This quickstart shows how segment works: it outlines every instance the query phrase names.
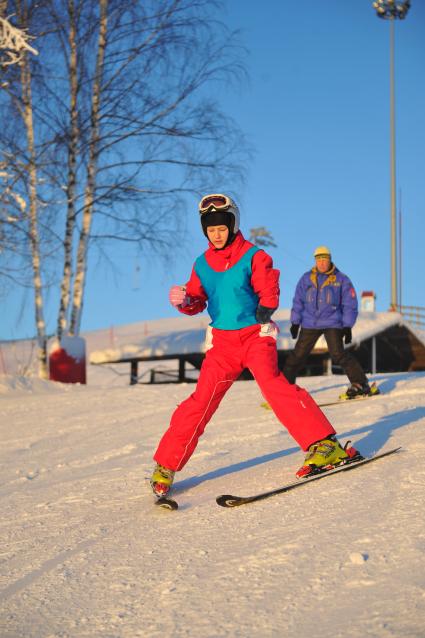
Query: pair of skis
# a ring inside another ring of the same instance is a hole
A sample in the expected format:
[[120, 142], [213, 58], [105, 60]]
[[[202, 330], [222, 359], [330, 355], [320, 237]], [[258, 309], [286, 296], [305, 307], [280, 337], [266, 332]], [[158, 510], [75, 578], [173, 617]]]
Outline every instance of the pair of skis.
[[[340, 465], [330, 470], [324, 470], [303, 479], [290, 483], [278, 488], [250, 496], [245, 497], [230, 495], [221, 495], [216, 498], [217, 504], [225, 508], [235, 507], [265, 499], [278, 494], [284, 493], [318, 480], [327, 477], [362, 466], [400, 451], [401, 446], [393, 449], [368, 457], [355, 461]], [[156, 501], [156, 505], [162, 508], [173, 510], [178, 510], [178, 503], [174, 500], [167, 497], [161, 497]]]

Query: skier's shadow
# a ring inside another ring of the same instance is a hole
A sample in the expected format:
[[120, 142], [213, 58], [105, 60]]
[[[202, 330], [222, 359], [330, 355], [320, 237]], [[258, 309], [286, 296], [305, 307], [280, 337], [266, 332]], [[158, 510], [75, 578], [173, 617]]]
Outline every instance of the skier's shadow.
[[[389, 439], [392, 433], [396, 430], [411, 424], [425, 417], [425, 407], [418, 407], [389, 414], [381, 418], [375, 423], [371, 425], [366, 425], [352, 430], [344, 434], [344, 436], [356, 436], [356, 446], [358, 447], [363, 455], [370, 455], [379, 451], [382, 447]], [[364, 438], [357, 438], [360, 434], [365, 434]]]
[[236, 473], [242, 470], [266, 463], [276, 459], [291, 455], [295, 452], [299, 452], [299, 447], [294, 447], [285, 450], [281, 450], [258, 457], [253, 458], [237, 463], [213, 470], [204, 474], [196, 475], [174, 484], [173, 488], [173, 492], [180, 492], [212, 479]]
[[[386, 415], [373, 424], [363, 426], [344, 433], [344, 437], [356, 437], [356, 445], [363, 455], [368, 456], [379, 451], [389, 439], [393, 431], [411, 424], [425, 417], [425, 407], [418, 407]], [[233, 474], [245, 469], [250, 468], [296, 453], [300, 451], [298, 447], [293, 447], [288, 449], [278, 451], [213, 470], [204, 474], [196, 475], [175, 484], [175, 492], [179, 493], [196, 486], [204, 482], [224, 476]], [[362, 438], [357, 438], [361, 434], [366, 435]]]
[[[403, 382], [407, 381], [406, 372], [398, 373], [392, 373], [386, 377], [382, 375], [377, 376], [375, 380], [378, 384], [380, 390], [383, 394], [387, 394], [391, 392], [397, 388], [397, 384], [399, 381]], [[415, 378], [417, 379], [423, 376], [425, 377], [422, 373], [415, 373]], [[374, 379], [372, 378], [370, 381]]]

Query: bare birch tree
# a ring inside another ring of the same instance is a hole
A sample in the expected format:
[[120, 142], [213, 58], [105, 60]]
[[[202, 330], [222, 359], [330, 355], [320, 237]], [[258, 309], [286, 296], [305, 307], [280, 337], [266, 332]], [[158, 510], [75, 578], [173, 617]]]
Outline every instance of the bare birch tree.
[[92, 223], [93, 211], [96, 187], [96, 175], [98, 168], [98, 161], [100, 137], [100, 110], [105, 53], [108, 16], [108, 0], [99, 0], [99, 25], [95, 73], [93, 84], [90, 120], [90, 137], [88, 151], [88, 159], [86, 185], [83, 208], [82, 226], [79, 238], [76, 269], [74, 284], [72, 311], [69, 331], [71, 335], [78, 335], [80, 330], [87, 263], [87, 254], [90, 231]]
[[[3, 34], [2, 46], [8, 52], [8, 59], [2, 61], [2, 68], [15, 64], [18, 68], [20, 91], [19, 99], [15, 95], [15, 102], [25, 133], [25, 148], [26, 162], [20, 166], [24, 168], [28, 200], [28, 208], [26, 200], [7, 183], [16, 180], [16, 164], [11, 160], [11, 153], [3, 152], [1, 163], [3, 169], [2, 174], [7, 187], [1, 192], [1, 204], [8, 209], [15, 204], [20, 208], [20, 217], [15, 217], [9, 209], [5, 214], [7, 222], [16, 222], [21, 218], [28, 221], [28, 231], [24, 231], [24, 238], [28, 240], [32, 269], [32, 282], [34, 294], [35, 321], [37, 336], [37, 354], [40, 378], [48, 378], [46, 330], [43, 307], [43, 286], [42, 281], [38, 218], [37, 175], [37, 165], [33, 110], [31, 72], [28, 51], [38, 53], [28, 45], [28, 14], [25, 0], [18, 0], [15, 7], [18, 25], [13, 25], [5, 19], [8, 3], [4, 1], [0, 7], [0, 15]], [[13, 252], [20, 243], [14, 237]], [[6, 89], [8, 82], [2, 82], [2, 89]], [[11, 235], [15, 234], [13, 229]]]
[[[184, 193], [194, 193], [213, 179], [237, 182], [241, 174], [239, 161], [245, 149], [243, 141], [234, 124], [226, 119], [216, 106], [215, 89], [243, 73], [230, 35], [204, 12], [219, 4], [202, 0], [162, 0], [122, 3], [113, 0], [81, 3], [67, 0], [68, 16], [78, 14], [73, 35], [73, 21], [63, 21], [65, 5], [50, 3], [58, 31], [69, 29], [69, 51], [63, 51], [69, 71], [72, 107], [64, 120], [70, 119], [70, 134], [59, 135], [59, 140], [68, 144], [68, 167], [78, 144], [79, 160], [78, 176], [74, 170], [68, 172], [67, 201], [68, 209], [64, 273], [57, 334], [65, 330], [70, 285], [72, 220], [79, 218], [78, 254], [74, 272], [69, 332], [78, 335], [81, 322], [89, 246], [117, 240], [163, 250], [169, 246], [172, 233], [178, 226], [179, 212], [183, 209]], [[73, 58], [72, 41], [78, 41]], [[75, 176], [79, 189], [71, 187]], [[215, 37], [215, 31], [221, 31], [223, 36]]]
[[73, 242], [76, 219], [77, 167], [79, 136], [78, 109], [77, 105], [78, 95], [78, 56], [77, 33], [77, 22], [76, 9], [74, 0], [68, 0], [68, 7], [69, 24], [68, 33], [69, 57], [69, 112], [70, 132], [68, 144], [68, 171], [66, 187], [67, 201], [67, 207], [64, 239], [63, 243], [64, 247], [63, 272], [57, 325], [57, 337], [60, 342], [63, 333], [67, 328], [67, 317], [71, 290], [73, 269], [72, 261], [73, 257]]
[[[41, 267], [60, 290], [56, 334], [79, 334], [89, 257], [94, 248], [107, 255], [112, 241], [118, 241], [160, 254], [170, 249], [181, 226], [187, 197], [217, 186], [232, 191], [241, 179], [247, 148], [237, 125], [223, 114], [226, 90], [244, 74], [234, 36], [216, 19], [221, 3], [210, 0], [129, 0], [125, 3], [115, 0], [25, 0], [32, 10], [32, 21], [28, 26], [37, 38], [38, 64], [33, 67], [30, 86], [34, 92], [32, 116], [36, 123], [35, 152], [24, 160], [33, 173], [27, 187], [38, 188], [38, 202], [43, 201], [43, 218], [38, 220], [44, 248]], [[6, 127], [0, 136], [11, 156], [22, 157], [22, 140]], [[49, 265], [55, 257], [62, 265], [59, 281]], [[15, 104], [17, 95], [10, 91], [11, 103]]]
[[[31, 72], [28, 54], [24, 51], [20, 63], [20, 73], [22, 93], [22, 115], [26, 131], [28, 158], [28, 186], [29, 208], [29, 237], [31, 250], [35, 307], [35, 319], [38, 349], [37, 354], [39, 365], [39, 377], [48, 378], [47, 349], [47, 341], [43, 307], [43, 289], [41, 271], [38, 223], [37, 180], [37, 167], [34, 130], [32, 99]], [[24, 0], [17, 0], [17, 14], [19, 23], [22, 28], [26, 29], [28, 25], [28, 16]]]

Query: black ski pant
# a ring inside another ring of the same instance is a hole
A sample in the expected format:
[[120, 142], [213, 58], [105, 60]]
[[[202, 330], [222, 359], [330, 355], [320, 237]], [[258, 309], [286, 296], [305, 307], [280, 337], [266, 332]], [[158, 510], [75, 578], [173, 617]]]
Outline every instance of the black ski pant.
[[332, 361], [336, 365], [341, 366], [349, 379], [350, 383], [358, 383], [363, 385], [368, 382], [365, 374], [361, 366], [355, 357], [349, 352], [344, 350], [343, 339], [343, 330], [338, 328], [320, 329], [315, 329], [301, 328], [298, 340], [293, 351], [290, 352], [284, 364], [283, 373], [290, 383], [294, 385], [297, 374], [304, 365], [308, 357], [319, 337], [323, 334], [325, 338]]

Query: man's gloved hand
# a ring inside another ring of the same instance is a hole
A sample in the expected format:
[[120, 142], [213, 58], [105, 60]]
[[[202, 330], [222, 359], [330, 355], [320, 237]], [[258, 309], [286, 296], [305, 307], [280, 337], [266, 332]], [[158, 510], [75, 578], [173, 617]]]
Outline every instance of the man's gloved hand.
[[343, 337], [345, 344], [350, 344], [352, 341], [352, 331], [350, 327], [344, 327], [343, 330]]
[[276, 309], [274, 308], [270, 308], [260, 305], [258, 305], [256, 312], [256, 319], [258, 323], [263, 324], [269, 323], [272, 315]]
[[295, 339], [297, 338], [299, 330], [299, 324], [291, 324], [290, 331], [292, 338]]
[[175, 285], [170, 288], [169, 295], [169, 300], [171, 304], [175, 307], [180, 307], [178, 306], [184, 307], [189, 304], [189, 299], [186, 294], [186, 287], [182, 286]]

